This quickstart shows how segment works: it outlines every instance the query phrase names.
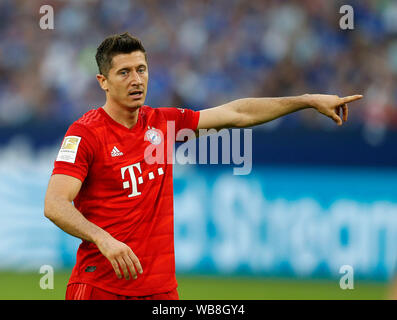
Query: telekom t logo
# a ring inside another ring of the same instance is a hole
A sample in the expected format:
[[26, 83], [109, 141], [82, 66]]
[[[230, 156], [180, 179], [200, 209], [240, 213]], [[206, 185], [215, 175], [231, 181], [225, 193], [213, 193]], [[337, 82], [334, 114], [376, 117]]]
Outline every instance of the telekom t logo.
[[[121, 175], [123, 180], [125, 179], [125, 173], [128, 169], [128, 171], [130, 175], [130, 180], [128, 181], [123, 181], [123, 185], [123, 189], [127, 189], [131, 187], [132, 193], [128, 195], [128, 197], [132, 197], [137, 196], [141, 194], [141, 192], [138, 192], [137, 183], [141, 184], [143, 182], [143, 178], [139, 175], [138, 180], [136, 178], [134, 168], [137, 168], [140, 174], [142, 174], [140, 163], [136, 163], [131, 165], [124, 167], [121, 168]], [[130, 184], [131, 181], [131, 186]]]
[[[123, 181], [123, 189], [127, 189], [131, 188], [131, 194], [128, 195], [128, 197], [134, 197], [142, 194], [140, 193], [142, 192], [138, 192], [138, 184], [142, 184], [144, 181], [142, 176], [142, 172], [141, 168], [140, 163], [137, 163], [124, 167], [121, 168], [121, 172], [122, 180], [126, 180], [127, 181]], [[152, 180], [156, 178], [165, 174], [165, 172], [162, 167], [156, 167], [154, 168], [158, 170], [154, 170], [150, 172], [148, 172], [147, 177], [144, 179]], [[136, 177], [134, 168], [137, 168], [139, 175], [140, 176]], [[130, 175], [130, 179], [126, 178], [126, 172], [128, 171]]]

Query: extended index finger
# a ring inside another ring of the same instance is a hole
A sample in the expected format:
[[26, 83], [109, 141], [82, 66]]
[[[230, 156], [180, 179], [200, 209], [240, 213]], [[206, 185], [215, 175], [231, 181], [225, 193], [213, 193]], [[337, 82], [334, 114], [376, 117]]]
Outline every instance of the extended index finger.
[[353, 96], [348, 96], [341, 98], [343, 104], [344, 104], [354, 101], [358, 100], [364, 97], [362, 96], [364, 95], [351, 95]]

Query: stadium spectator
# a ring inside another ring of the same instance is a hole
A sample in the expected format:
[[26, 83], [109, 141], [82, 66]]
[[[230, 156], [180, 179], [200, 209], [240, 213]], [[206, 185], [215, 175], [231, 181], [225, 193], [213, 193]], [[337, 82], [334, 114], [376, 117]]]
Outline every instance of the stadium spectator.
[[[92, 106], [103, 103], [94, 75], [97, 71], [92, 62], [96, 44], [107, 34], [129, 31], [141, 38], [147, 46], [151, 68], [150, 94], [147, 100], [153, 106], [179, 105], [192, 107], [197, 110], [235, 98], [250, 96], [283, 96], [311, 92], [334, 93], [345, 96], [360, 91], [367, 97], [364, 113], [355, 113], [351, 119], [351, 127], [363, 125], [371, 143], [375, 144], [386, 130], [397, 127], [397, 100], [396, 96], [397, 50], [397, 24], [393, 14], [397, 11], [395, 1], [351, 1], [354, 11], [355, 30], [343, 31], [339, 27], [341, 1], [330, 2], [325, 0], [313, 1], [238, 0], [222, 1], [114, 1], [95, 0], [75, 1], [46, 1], [55, 8], [55, 30], [41, 30], [38, 24], [41, 1], [17, 1], [5, 0], [0, 3], [0, 117], [0, 126], [22, 124], [35, 119], [57, 121], [67, 123], [78, 118]], [[302, 112], [278, 121], [272, 128], [287, 126], [330, 127], [330, 123], [313, 113]], [[241, 69], [247, 70], [247, 77], [241, 77]]]

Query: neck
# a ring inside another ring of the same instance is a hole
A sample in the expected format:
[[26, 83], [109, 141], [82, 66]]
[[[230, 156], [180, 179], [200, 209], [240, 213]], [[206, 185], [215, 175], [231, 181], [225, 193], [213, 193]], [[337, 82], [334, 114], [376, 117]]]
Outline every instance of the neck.
[[107, 101], [103, 107], [103, 108], [108, 115], [115, 121], [129, 129], [130, 129], [135, 126], [138, 120], [139, 108], [130, 108], [117, 105], [108, 101]]

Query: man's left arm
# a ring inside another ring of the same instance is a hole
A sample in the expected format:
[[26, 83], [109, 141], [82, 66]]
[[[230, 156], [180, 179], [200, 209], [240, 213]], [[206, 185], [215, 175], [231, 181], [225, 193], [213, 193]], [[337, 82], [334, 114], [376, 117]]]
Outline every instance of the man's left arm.
[[[197, 129], [208, 129], [213, 128], [218, 129], [235, 127], [239, 128], [244, 127], [249, 127], [261, 124], [300, 110], [308, 108], [312, 108], [334, 120], [338, 125], [342, 125], [342, 121], [347, 121], [348, 111], [347, 103], [349, 103], [362, 98], [362, 95], [356, 95], [344, 97], [339, 97], [335, 95], [309, 94], [292, 97], [268, 98], [247, 98], [235, 100], [220, 106], [203, 110], [200, 111], [200, 117]], [[341, 110], [343, 114], [342, 119], [340, 115]]]

